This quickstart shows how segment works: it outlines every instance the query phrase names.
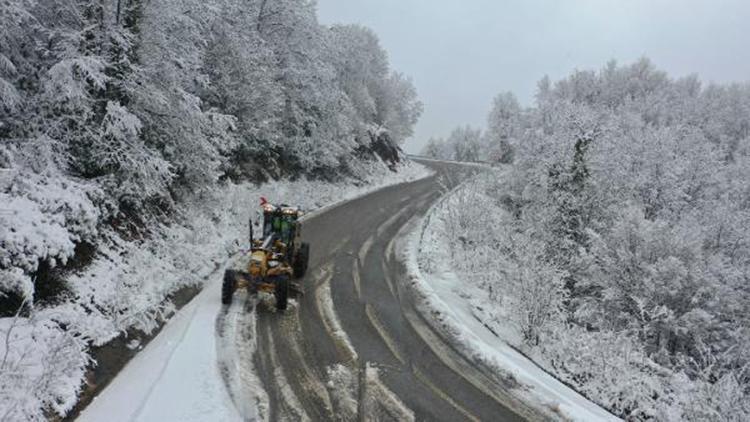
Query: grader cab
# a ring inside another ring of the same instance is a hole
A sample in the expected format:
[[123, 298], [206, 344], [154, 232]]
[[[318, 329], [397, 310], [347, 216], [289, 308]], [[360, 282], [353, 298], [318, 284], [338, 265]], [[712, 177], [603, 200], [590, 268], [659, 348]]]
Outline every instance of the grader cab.
[[303, 213], [298, 208], [285, 205], [277, 206], [263, 200], [261, 206], [263, 211], [262, 222], [262, 240], [256, 240], [253, 235], [253, 223], [250, 224], [249, 238], [251, 247], [243, 268], [226, 270], [222, 287], [222, 303], [230, 305], [235, 291], [245, 287], [250, 293], [265, 292], [274, 294], [277, 310], [286, 310], [289, 294], [298, 294], [302, 291], [299, 285], [291, 280], [302, 278], [306, 273], [309, 261], [309, 244], [301, 241], [301, 224], [299, 220]]

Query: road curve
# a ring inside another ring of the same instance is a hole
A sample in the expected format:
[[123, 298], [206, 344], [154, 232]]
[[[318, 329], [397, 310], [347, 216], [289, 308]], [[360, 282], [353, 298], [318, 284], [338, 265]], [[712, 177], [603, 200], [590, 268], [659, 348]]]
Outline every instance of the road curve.
[[[436, 171], [436, 176], [411, 183], [389, 187], [334, 208], [304, 222], [302, 235], [312, 246], [310, 269], [302, 283], [306, 294], [284, 313], [275, 313], [271, 301], [261, 301], [257, 307], [255, 367], [268, 395], [270, 420], [326, 420], [511, 421], [524, 419], [502, 402], [502, 386], [496, 385], [443, 342], [415, 310], [405, 288], [405, 268], [395, 255], [392, 242], [403, 226], [414, 217], [423, 215], [445, 190], [466, 177], [473, 169], [456, 164], [424, 162]], [[242, 401], [243, 397], [234, 397], [235, 402]]]

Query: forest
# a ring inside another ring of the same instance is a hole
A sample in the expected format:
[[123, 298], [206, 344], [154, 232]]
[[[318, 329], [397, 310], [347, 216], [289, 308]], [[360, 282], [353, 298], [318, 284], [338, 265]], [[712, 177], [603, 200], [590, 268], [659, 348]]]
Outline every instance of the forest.
[[555, 82], [546, 77], [539, 81], [534, 106], [523, 108], [510, 92], [498, 95], [489, 114], [486, 132], [466, 127], [457, 128], [447, 139], [431, 139], [423, 153], [437, 158], [495, 163], [496, 169], [456, 193], [447, 210], [445, 243], [460, 251], [454, 263], [486, 293], [484, 319], [499, 330], [511, 320], [516, 330], [507, 338], [549, 372], [621, 417], [634, 420], [746, 420], [750, 415], [750, 137], [750, 84], [702, 84], [697, 76], [673, 78], [645, 58], [626, 66], [611, 62], [598, 71], [581, 70]]
[[[0, 323], [5, 339], [0, 367], [0, 418], [42, 419], [51, 415], [64, 416], [75, 404], [89, 360], [88, 347], [100, 345], [135, 326], [147, 331], [173, 309], [164, 303], [176, 289], [194, 281], [177, 280], [159, 260], [185, 253], [168, 264], [190, 275], [187, 265], [206, 256], [191, 257], [177, 245], [167, 246], [176, 226], [185, 225], [182, 234], [196, 243], [225, 217], [219, 213], [243, 191], [232, 186], [284, 180], [354, 183], [396, 169], [402, 156], [399, 145], [410, 135], [423, 107], [409, 78], [390, 68], [388, 58], [373, 31], [359, 25], [319, 25], [314, 0], [165, 0], [1, 0], [0, 7]], [[191, 220], [200, 203], [219, 202], [205, 219]], [[147, 276], [164, 281], [158, 286], [143, 284]]]

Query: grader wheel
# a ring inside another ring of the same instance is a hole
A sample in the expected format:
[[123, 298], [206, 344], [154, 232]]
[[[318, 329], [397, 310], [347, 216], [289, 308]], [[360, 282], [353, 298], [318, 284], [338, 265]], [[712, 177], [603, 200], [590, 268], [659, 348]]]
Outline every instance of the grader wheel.
[[278, 282], [274, 291], [274, 293], [276, 300], [276, 307], [278, 311], [282, 311], [286, 310], [288, 303], [288, 299], [290, 287], [290, 282], [288, 277], [282, 277]]
[[232, 270], [226, 270], [224, 276], [222, 287], [222, 304], [228, 305], [231, 304], [234, 291], [236, 286], [237, 278], [236, 272]]

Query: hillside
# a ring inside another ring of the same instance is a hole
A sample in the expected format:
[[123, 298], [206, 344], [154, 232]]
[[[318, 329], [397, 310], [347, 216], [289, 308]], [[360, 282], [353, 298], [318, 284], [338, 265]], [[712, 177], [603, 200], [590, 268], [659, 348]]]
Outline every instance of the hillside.
[[535, 107], [522, 108], [511, 94], [499, 94], [489, 115], [487, 133], [459, 128], [447, 141], [433, 140], [427, 152], [444, 158], [494, 161], [499, 168], [459, 190], [440, 210], [444, 226], [434, 229], [441, 251], [451, 250], [456, 271], [477, 290], [466, 295], [476, 317], [550, 373], [617, 415], [630, 420], [748, 420], [750, 296], [748, 285], [750, 249], [750, 86], [746, 84], [704, 84], [695, 76], [673, 78], [645, 59], [620, 67], [612, 61], [599, 71], [578, 71], [554, 83], [546, 77], [539, 82]]
[[74, 405], [90, 358], [89, 350], [133, 329], [150, 332], [175, 309], [169, 300], [187, 286], [201, 285], [201, 273], [226, 255], [227, 235], [215, 233], [221, 227], [239, 231], [260, 184], [291, 183], [297, 199], [303, 191], [308, 205], [331, 201], [343, 190], [378, 181], [409, 166], [398, 146], [410, 135], [422, 109], [409, 79], [392, 70], [374, 32], [356, 25], [322, 26], [317, 21], [315, 3], [304, 0], [257, 1], [29, 0], [7, 0], [0, 9], [0, 326], [6, 340], [0, 370], [0, 418], [42, 419], [54, 415], [64, 416]]

